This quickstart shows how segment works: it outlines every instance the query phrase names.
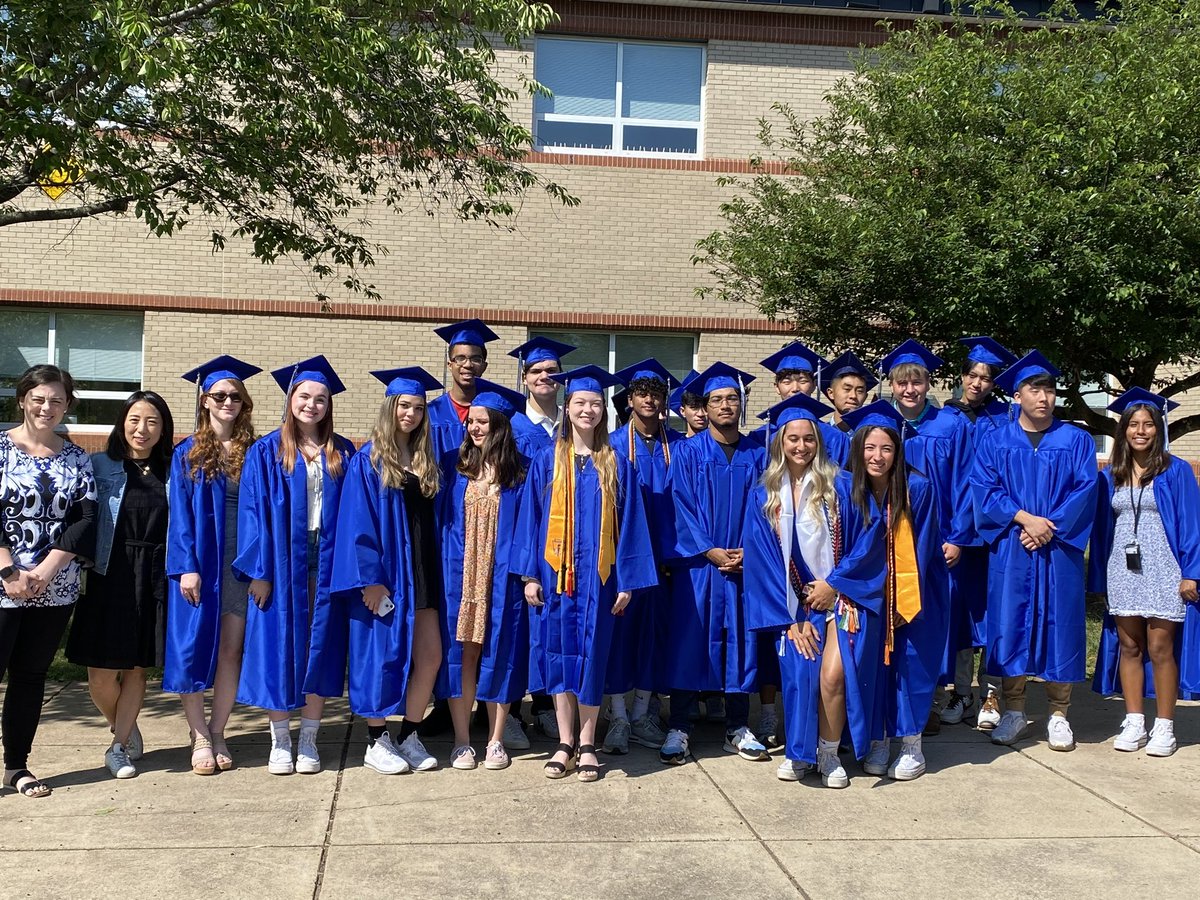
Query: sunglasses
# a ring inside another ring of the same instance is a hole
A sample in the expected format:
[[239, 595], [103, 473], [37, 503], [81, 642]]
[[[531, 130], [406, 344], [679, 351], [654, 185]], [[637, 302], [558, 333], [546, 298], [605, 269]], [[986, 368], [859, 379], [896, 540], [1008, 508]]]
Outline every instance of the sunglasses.
[[219, 405], [223, 405], [227, 401], [237, 405], [243, 401], [243, 397], [239, 393], [233, 392], [226, 392], [219, 391], [207, 393], [206, 396]]

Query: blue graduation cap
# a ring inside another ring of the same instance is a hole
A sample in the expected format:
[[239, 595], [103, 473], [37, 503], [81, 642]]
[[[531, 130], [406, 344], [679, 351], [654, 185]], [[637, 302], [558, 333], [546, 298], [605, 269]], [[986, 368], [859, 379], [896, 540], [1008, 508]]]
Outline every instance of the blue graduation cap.
[[526, 410], [526, 400], [524, 395], [517, 391], [484, 379], [476, 379], [475, 384], [477, 393], [469, 405], [487, 408], [500, 413], [510, 419], [514, 414]]
[[981, 363], [1003, 369], [1008, 367], [1017, 361], [1017, 356], [989, 336], [961, 337], [958, 342], [970, 348], [966, 359], [974, 363]]
[[881, 399], [842, 415], [842, 421], [849, 425], [855, 431], [861, 428], [878, 427], [885, 427], [894, 429], [903, 436], [906, 429], [912, 428], [900, 412], [888, 401]]
[[943, 364], [943, 360], [922, 344], [914, 339], [908, 339], [893, 350], [881, 361], [880, 367], [885, 377], [896, 366], [904, 364], [914, 364], [922, 367], [931, 373], [937, 369]]
[[668, 407], [678, 415], [682, 415], [682, 408], [683, 396], [686, 391], [686, 384], [698, 374], [695, 369], [691, 369], [688, 374], [684, 377], [683, 382], [669, 394], [668, 401]]
[[324, 385], [332, 396], [343, 392], [347, 389], [323, 354], [318, 356], [274, 370], [270, 373], [276, 382], [285, 393], [289, 393], [294, 385], [306, 381], [311, 381]]
[[455, 345], [462, 344], [485, 347], [487, 342], [497, 340], [498, 336], [480, 319], [469, 319], [435, 329], [435, 333], [440, 337], [451, 347]]
[[754, 376], [721, 362], [716, 362], [701, 372], [693, 376], [683, 384], [683, 391], [706, 397], [713, 391], [726, 388], [733, 388], [744, 394], [746, 385], [756, 380]]
[[855, 375], [865, 380], [865, 386], [868, 391], [875, 386], [878, 382], [869, 369], [852, 351], [846, 351], [830, 362], [820, 373], [820, 386], [823, 391], [830, 388], [834, 380], [845, 375]]
[[441, 388], [440, 382], [421, 367], [401, 367], [391, 369], [370, 371], [371, 375], [386, 385], [385, 396], [389, 397], [403, 394], [406, 395], [423, 396], [429, 391]]
[[559, 362], [561, 358], [577, 349], [576, 347], [547, 337], [537, 336], [516, 347], [507, 354], [517, 359], [521, 370], [538, 362], [551, 361]]
[[1047, 375], [1055, 379], [1062, 373], [1055, 367], [1037, 350], [1033, 350], [1013, 364], [995, 379], [995, 385], [1011, 396], [1026, 381], [1040, 375]]
[[796, 394], [773, 405], [757, 416], [768, 421], [766, 441], [769, 446], [773, 429], [781, 429], [793, 421], [806, 420], [816, 423], [825, 415], [834, 412], [832, 408], [801, 392]]
[[815, 373], [828, 365], [827, 361], [799, 341], [793, 341], [775, 353], [762, 360], [760, 364], [775, 374], [788, 370], [797, 370]]
[[1150, 406], [1155, 408], [1164, 415], [1178, 408], [1178, 403], [1141, 387], [1134, 387], [1124, 393], [1110, 404], [1106, 409], [1117, 414], [1123, 414], [1129, 407], [1138, 406]]
[[680, 386], [680, 382], [660, 363], [652, 357], [620, 370], [614, 374], [619, 379], [627, 386], [637, 379], [647, 379], [663, 381], [668, 391]]
[[620, 380], [600, 367], [593, 365], [586, 365], [567, 372], [557, 373], [549, 377], [565, 386], [565, 395], [569, 397], [573, 393], [580, 391], [588, 391], [601, 394], [606, 388], [620, 386]]
[[189, 371], [181, 376], [185, 380], [195, 383], [202, 392], [207, 392], [217, 382], [225, 379], [243, 381], [263, 371], [260, 367], [255, 366], [228, 355], [221, 355]]

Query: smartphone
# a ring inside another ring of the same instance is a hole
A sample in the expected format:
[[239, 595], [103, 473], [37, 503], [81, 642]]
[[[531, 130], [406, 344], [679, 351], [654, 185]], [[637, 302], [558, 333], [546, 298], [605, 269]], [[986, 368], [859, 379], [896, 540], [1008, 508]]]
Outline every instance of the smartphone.
[[381, 618], [385, 616], [394, 610], [395, 606], [394, 602], [389, 594], [385, 594], [382, 599], [376, 611], [376, 615]]

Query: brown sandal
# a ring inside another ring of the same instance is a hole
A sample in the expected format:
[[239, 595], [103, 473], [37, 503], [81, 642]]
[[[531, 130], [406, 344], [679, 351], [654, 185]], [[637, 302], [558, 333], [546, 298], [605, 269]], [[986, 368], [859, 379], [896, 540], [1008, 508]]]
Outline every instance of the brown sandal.
[[192, 741], [191, 767], [194, 774], [201, 775], [213, 775], [216, 771], [217, 765], [212, 750], [213, 745], [211, 739], [197, 734]]
[[[596, 782], [599, 778], [599, 766], [592, 764], [585, 764], [581, 762], [578, 765], [577, 779], [582, 782], [589, 783]], [[596, 756], [596, 746], [590, 745], [582, 745], [578, 748], [578, 752], [580, 759], [585, 752]]]

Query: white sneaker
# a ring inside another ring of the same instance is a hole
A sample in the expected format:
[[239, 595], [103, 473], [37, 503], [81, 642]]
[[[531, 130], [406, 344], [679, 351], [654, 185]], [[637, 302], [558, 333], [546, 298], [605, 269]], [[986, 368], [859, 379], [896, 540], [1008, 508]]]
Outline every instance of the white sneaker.
[[817, 767], [821, 775], [822, 785], [828, 788], [839, 789], [849, 786], [849, 778], [836, 753], [828, 753], [818, 752]]
[[294, 764], [290, 742], [285, 746], [272, 745], [268, 761], [268, 773], [275, 775], [289, 775], [294, 773]]
[[144, 754], [144, 745], [143, 738], [135, 722], [125, 746], [126, 752], [131, 760], [136, 762], [142, 758]]
[[667, 733], [666, 739], [660, 750], [660, 761], [665, 764], [680, 765], [686, 763], [689, 750], [689, 738], [687, 733], [681, 730], [673, 729]]
[[906, 739], [902, 741], [902, 747], [899, 755], [889, 768], [887, 774], [891, 779], [899, 781], [907, 781], [914, 780], [926, 772], [926, 765], [922, 750], [921, 736], [917, 735], [914, 739]]
[[630, 738], [636, 743], [649, 748], [659, 748], [666, 741], [666, 735], [655, 717], [648, 715], [631, 723]]
[[115, 743], [105, 752], [105, 765], [113, 776], [119, 779], [127, 779], [135, 777], [137, 772], [130, 759], [126, 750], [122, 745]]
[[1047, 723], [1047, 734], [1050, 749], [1065, 752], [1074, 750], [1076, 745], [1073, 734], [1068, 721], [1065, 716], [1057, 715], [1051, 715]]
[[939, 717], [942, 724], [957, 724], [963, 721], [973, 705], [973, 698], [971, 694], [963, 695], [953, 690], [947, 700], [946, 706], [940, 710]]
[[862, 768], [866, 774], [883, 777], [887, 774], [890, 757], [890, 740], [871, 741], [870, 750], [862, 762]]
[[517, 750], [526, 750], [530, 748], [530, 742], [519, 719], [511, 714], [506, 717], [503, 733], [503, 743], [505, 747]]
[[1169, 757], [1177, 751], [1177, 742], [1173, 730], [1173, 720], [1156, 719], [1149, 736], [1149, 740], [1146, 746], [1146, 752], [1148, 756], [1159, 757]]
[[454, 748], [451, 755], [451, 764], [452, 768], [462, 770], [472, 770], [476, 768], [477, 764], [475, 751], [470, 745], [461, 745]]
[[1026, 735], [1028, 728], [1028, 722], [1023, 711], [1009, 710], [1004, 713], [993, 731], [991, 739], [994, 744], [1003, 745], [1012, 745]]
[[414, 730], [400, 745], [397, 749], [397, 753], [402, 757], [415, 772], [426, 772], [435, 770], [438, 766], [437, 759], [427, 751]]
[[1127, 752], [1134, 752], [1147, 745], [1149, 738], [1145, 728], [1144, 717], [1136, 717], [1126, 715], [1121, 725], [1121, 731], [1114, 739], [1113, 744], [1115, 750]]
[[535, 725], [540, 732], [547, 737], [553, 740], [559, 740], [560, 736], [557, 722], [556, 713], [553, 709], [549, 709], [534, 715]]
[[321, 772], [321, 763], [316, 743], [316, 729], [301, 729], [297, 749], [295, 764], [295, 771], [302, 774], [315, 774]]
[[406, 760], [400, 755], [392, 743], [389, 735], [385, 732], [382, 736], [369, 745], [364, 758], [364, 766], [384, 775], [404, 774], [410, 772], [410, 767]]
[[777, 778], [782, 781], [795, 782], [801, 781], [805, 775], [809, 772], [812, 767], [806, 762], [795, 760], [785, 758], [780, 764], [777, 769]]
[[976, 726], [979, 730], [992, 731], [999, 725], [1001, 718], [998, 698], [994, 690], [989, 690], [981, 706], [976, 719]]
[[629, 750], [630, 724], [624, 717], [610, 721], [602, 747], [603, 752], [608, 754], [619, 755], [627, 754]]
[[759, 741], [766, 746], [774, 745], [778, 728], [778, 716], [773, 703], [762, 708], [758, 726], [754, 732]]
[[499, 741], [492, 741], [487, 744], [484, 767], [489, 770], [501, 770], [506, 768], [511, 764], [511, 760], [503, 743]]
[[743, 726], [734, 731], [727, 732], [723, 748], [726, 752], [737, 753], [741, 758], [752, 761], [764, 761], [769, 759], [765, 746], [758, 740], [748, 726]]

